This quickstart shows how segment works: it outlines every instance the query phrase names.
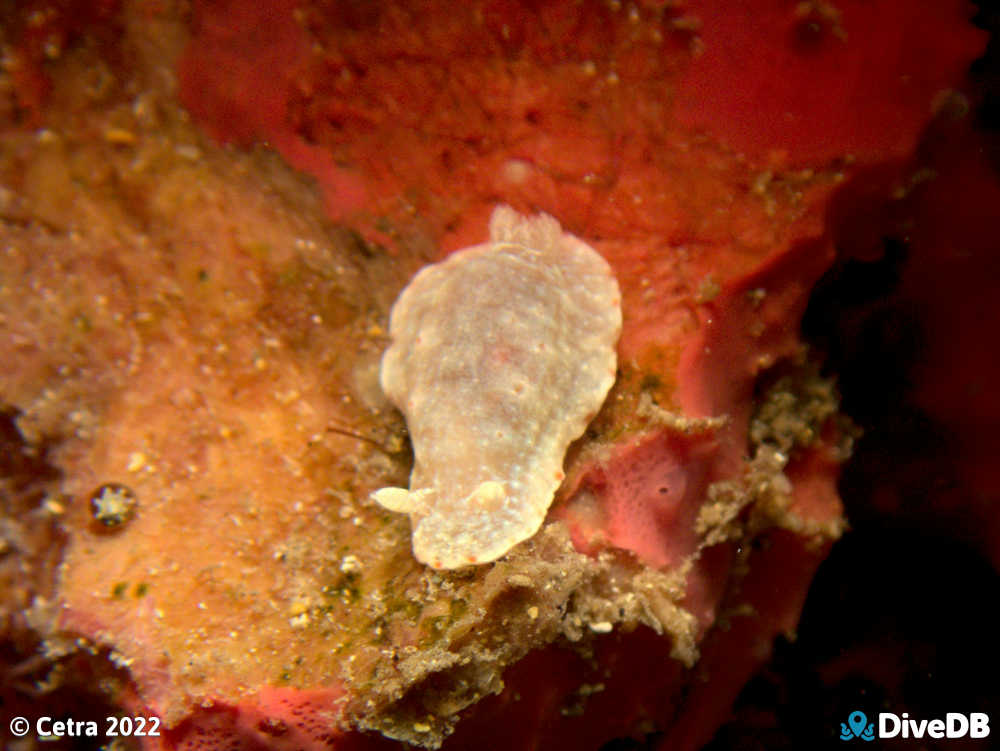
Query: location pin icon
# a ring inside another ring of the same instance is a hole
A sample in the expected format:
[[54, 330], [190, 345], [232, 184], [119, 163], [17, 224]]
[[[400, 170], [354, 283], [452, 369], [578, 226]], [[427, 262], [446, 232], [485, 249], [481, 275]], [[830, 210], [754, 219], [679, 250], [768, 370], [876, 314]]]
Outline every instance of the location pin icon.
[[855, 737], [860, 737], [864, 731], [867, 724], [867, 717], [862, 711], [854, 711], [849, 716], [848, 723]]

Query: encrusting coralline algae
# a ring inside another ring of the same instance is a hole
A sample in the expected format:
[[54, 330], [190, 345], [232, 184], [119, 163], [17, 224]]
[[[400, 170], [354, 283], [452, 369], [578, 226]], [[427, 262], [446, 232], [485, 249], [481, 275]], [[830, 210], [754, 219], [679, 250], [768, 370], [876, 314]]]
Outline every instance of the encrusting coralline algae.
[[622, 324], [620, 291], [610, 266], [597, 252], [576, 237], [562, 231], [558, 221], [547, 215], [524, 217], [502, 205], [491, 214], [489, 242], [459, 251], [419, 272], [396, 301], [390, 319], [391, 344], [382, 361], [381, 380], [384, 391], [405, 415], [416, 455], [409, 488], [382, 488], [372, 498], [390, 510], [410, 514], [413, 526], [413, 551], [417, 559], [435, 568], [453, 568], [492, 561], [537, 532], [563, 478], [562, 465], [567, 446], [580, 436], [603, 402], [615, 379], [617, 342]]

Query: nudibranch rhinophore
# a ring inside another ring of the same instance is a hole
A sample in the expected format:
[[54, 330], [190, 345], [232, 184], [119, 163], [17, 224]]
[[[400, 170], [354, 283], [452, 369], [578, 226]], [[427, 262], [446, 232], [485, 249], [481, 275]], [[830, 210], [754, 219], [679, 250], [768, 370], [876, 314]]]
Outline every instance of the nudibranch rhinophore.
[[508, 206], [498, 206], [491, 215], [488, 243], [457, 251], [444, 260], [421, 270], [401, 293], [390, 314], [391, 343], [381, 362], [381, 383], [386, 394], [405, 415], [416, 458], [409, 488], [382, 488], [371, 496], [385, 508], [410, 515], [413, 528], [412, 546], [416, 559], [439, 570], [491, 562], [538, 531], [563, 477], [562, 465], [568, 445], [581, 435], [602, 404], [616, 377], [616, 346], [622, 323], [620, 290], [610, 266], [594, 249], [567, 232], [550, 216], [523, 217]]

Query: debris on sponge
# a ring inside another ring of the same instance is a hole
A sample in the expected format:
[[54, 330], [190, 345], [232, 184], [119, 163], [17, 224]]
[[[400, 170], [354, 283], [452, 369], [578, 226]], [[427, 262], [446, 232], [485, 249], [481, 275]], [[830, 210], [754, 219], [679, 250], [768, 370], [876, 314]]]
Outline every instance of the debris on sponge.
[[562, 230], [557, 221], [544, 213], [529, 219], [502, 205], [491, 214], [489, 242], [459, 251], [418, 273], [396, 301], [390, 319], [391, 344], [382, 361], [381, 380], [384, 391], [405, 415], [414, 446], [415, 462], [409, 489], [383, 488], [372, 497], [389, 510], [409, 514], [413, 524], [413, 551], [417, 559], [437, 569], [450, 569], [492, 561], [537, 532], [563, 478], [562, 465], [568, 445], [581, 434], [600, 407], [615, 379], [617, 342], [622, 324], [620, 288], [608, 264], [594, 249]]

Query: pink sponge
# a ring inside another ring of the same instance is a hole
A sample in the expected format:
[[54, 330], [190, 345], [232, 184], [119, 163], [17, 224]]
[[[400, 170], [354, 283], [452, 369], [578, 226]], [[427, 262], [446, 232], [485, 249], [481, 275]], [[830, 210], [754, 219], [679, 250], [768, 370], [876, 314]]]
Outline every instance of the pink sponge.
[[574, 543], [579, 549], [593, 552], [608, 545], [633, 551], [651, 566], [661, 568], [679, 564], [698, 547], [693, 521], [710, 479], [718, 445], [713, 432], [685, 433], [676, 430], [664, 429], [614, 446], [606, 460], [596, 464], [580, 479], [571, 501], [557, 509], [556, 514], [569, 522]]
[[[177, 727], [166, 732], [159, 747], [176, 751], [227, 751], [231, 749], [269, 749], [273, 751], [318, 751], [322, 749], [346, 749], [358, 747], [359, 738], [344, 735], [337, 729], [343, 692], [333, 688], [302, 690], [282, 688], [265, 688], [256, 696], [236, 706], [219, 705], [199, 710]], [[365, 748], [378, 748], [376, 743]]]

